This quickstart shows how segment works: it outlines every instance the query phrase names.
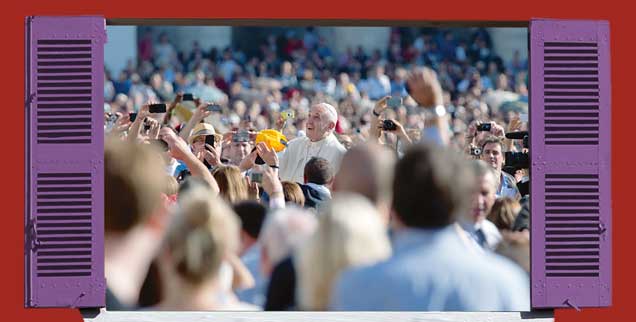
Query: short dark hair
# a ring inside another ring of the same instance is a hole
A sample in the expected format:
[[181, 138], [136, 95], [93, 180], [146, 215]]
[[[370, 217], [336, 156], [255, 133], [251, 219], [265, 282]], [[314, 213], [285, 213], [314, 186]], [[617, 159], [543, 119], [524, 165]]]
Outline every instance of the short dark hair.
[[233, 208], [236, 213], [241, 221], [241, 226], [242, 230], [246, 232], [249, 236], [257, 240], [266, 215], [267, 209], [259, 203], [254, 201], [243, 201], [234, 205]]
[[489, 136], [483, 141], [481, 145], [482, 151], [487, 144], [499, 144], [503, 152], [505, 149], [504, 143], [502, 138], [495, 136]]
[[475, 178], [467, 161], [455, 152], [444, 148], [429, 144], [419, 144], [411, 147], [396, 165], [393, 186], [393, 202], [392, 207], [403, 224], [409, 227], [420, 228], [437, 228], [446, 226], [455, 222], [457, 216], [462, 212], [468, 211], [470, 204], [471, 194], [475, 187]]
[[308, 183], [314, 183], [319, 185], [323, 185], [329, 182], [333, 179], [333, 171], [329, 161], [323, 158], [317, 157], [312, 157], [306, 164], [304, 168], [304, 176]]

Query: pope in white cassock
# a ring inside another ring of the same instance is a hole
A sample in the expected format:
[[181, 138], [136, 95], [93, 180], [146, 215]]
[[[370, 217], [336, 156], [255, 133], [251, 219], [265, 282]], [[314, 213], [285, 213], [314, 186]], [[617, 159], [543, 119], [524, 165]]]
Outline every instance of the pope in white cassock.
[[338, 119], [337, 111], [332, 105], [325, 103], [320, 103], [311, 107], [306, 127], [306, 137], [299, 137], [294, 139], [289, 142], [286, 149], [279, 154], [280, 168], [279, 175], [282, 181], [288, 181], [304, 183], [304, 168], [307, 162], [313, 157], [319, 157], [328, 160], [336, 174], [338, 170], [342, 159], [347, 149], [340, 143], [333, 133]]

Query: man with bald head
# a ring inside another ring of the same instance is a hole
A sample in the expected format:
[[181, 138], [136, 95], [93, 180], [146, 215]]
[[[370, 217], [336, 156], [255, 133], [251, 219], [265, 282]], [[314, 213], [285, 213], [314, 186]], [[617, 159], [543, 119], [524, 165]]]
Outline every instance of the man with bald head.
[[353, 147], [347, 152], [342, 161], [340, 171], [334, 181], [333, 187], [334, 191], [339, 192], [348, 191], [360, 194], [368, 198], [376, 207], [387, 224], [388, 222], [392, 197], [392, 189], [393, 171], [396, 160], [395, 154], [389, 149], [383, 146], [376, 144], [362, 144]]
[[290, 181], [299, 183], [303, 183], [304, 168], [307, 162], [313, 157], [317, 157], [325, 159], [333, 166], [334, 173], [337, 173], [342, 159], [346, 151], [345, 147], [340, 143], [333, 133], [338, 119], [337, 111], [332, 105], [325, 103], [320, 103], [311, 107], [306, 126], [306, 137], [299, 137], [289, 142], [287, 147], [279, 157], [280, 163], [280, 169], [279, 174], [282, 181]]

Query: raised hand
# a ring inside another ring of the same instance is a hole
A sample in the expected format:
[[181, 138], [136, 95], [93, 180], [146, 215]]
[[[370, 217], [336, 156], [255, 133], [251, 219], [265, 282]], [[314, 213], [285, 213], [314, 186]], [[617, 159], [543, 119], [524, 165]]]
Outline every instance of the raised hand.
[[278, 172], [274, 169], [268, 167], [263, 170], [262, 175], [262, 185], [265, 192], [271, 197], [279, 196], [283, 196], [283, 189], [282, 184], [278, 176]]
[[264, 142], [259, 142], [256, 147], [256, 150], [263, 160], [269, 165], [274, 165], [278, 166], [279, 164], [278, 156], [273, 148], [269, 148]]
[[421, 68], [417, 68], [410, 72], [407, 78], [407, 83], [410, 89], [410, 95], [421, 107], [434, 107], [443, 104], [443, 98], [441, 86], [434, 71], [428, 68], [425, 67]]
[[385, 111], [388, 107], [387, 102], [390, 97], [391, 96], [385, 96], [377, 101], [374, 107], [373, 112], [374, 110], [376, 114], [380, 114]]

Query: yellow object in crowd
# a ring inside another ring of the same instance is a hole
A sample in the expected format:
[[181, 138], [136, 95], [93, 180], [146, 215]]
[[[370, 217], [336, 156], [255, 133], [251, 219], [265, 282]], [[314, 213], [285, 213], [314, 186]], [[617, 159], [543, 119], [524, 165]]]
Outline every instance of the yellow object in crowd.
[[173, 114], [174, 115], [184, 122], [188, 122], [194, 113], [189, 109], [181, 104], [177, 104], [174, 109]]
[[264, 142], [269, 148], [273, 148], [277, 153], [285, 149], [287, 145], [287, 139], [281, 132], [271, 129], [267, 129], [261, 131], [257, 133], [255, 141], [257, 143]]

